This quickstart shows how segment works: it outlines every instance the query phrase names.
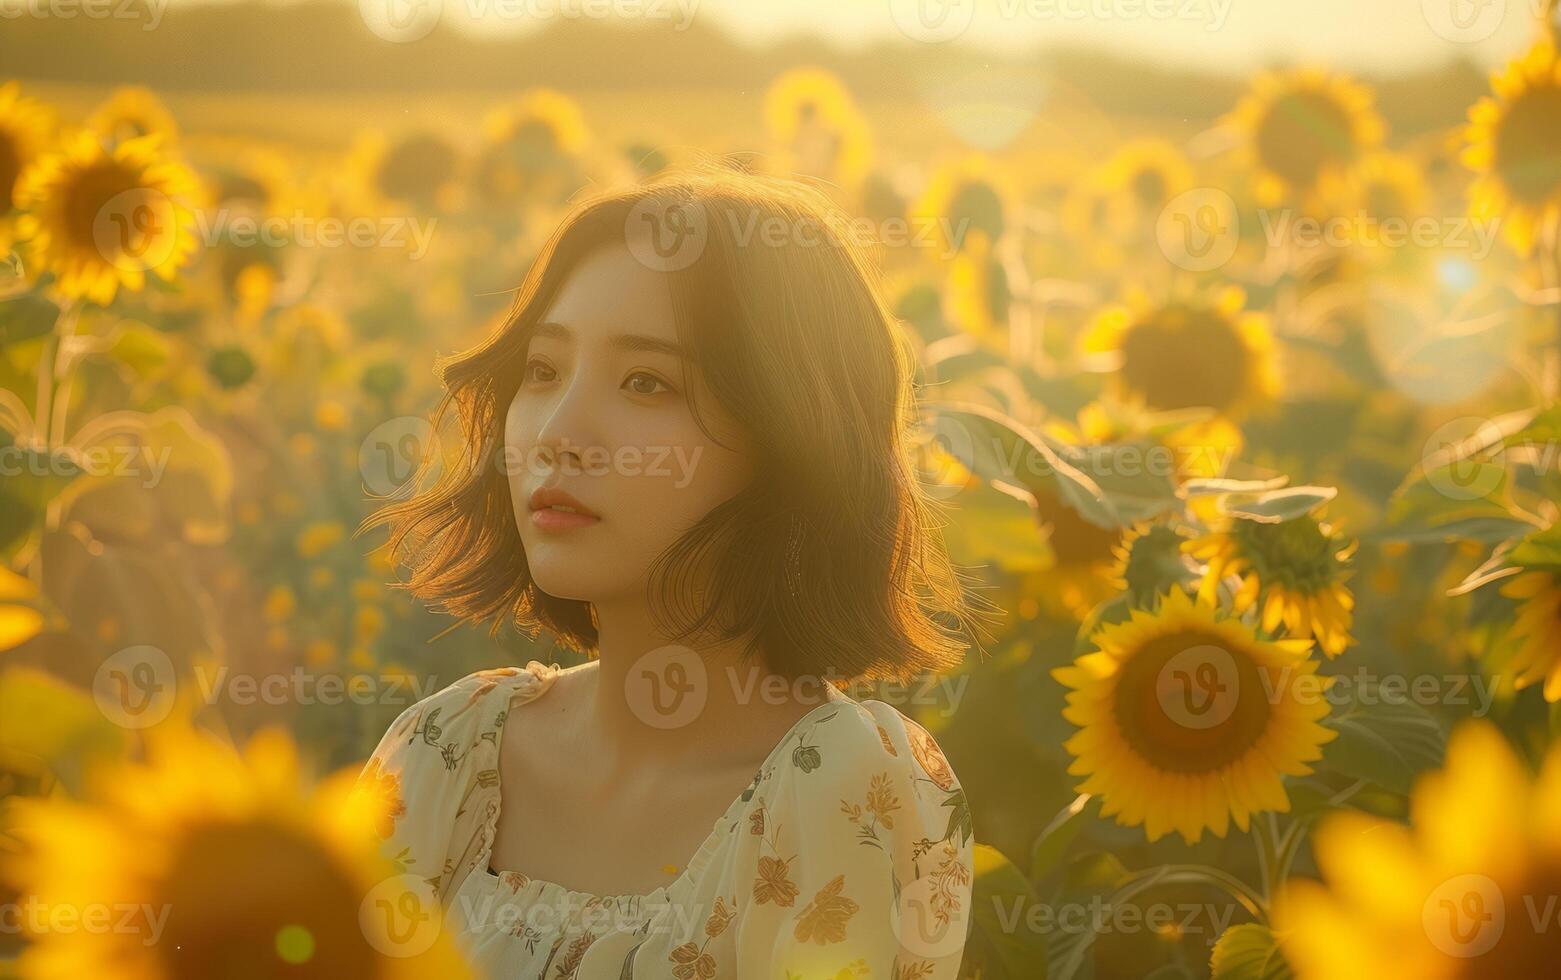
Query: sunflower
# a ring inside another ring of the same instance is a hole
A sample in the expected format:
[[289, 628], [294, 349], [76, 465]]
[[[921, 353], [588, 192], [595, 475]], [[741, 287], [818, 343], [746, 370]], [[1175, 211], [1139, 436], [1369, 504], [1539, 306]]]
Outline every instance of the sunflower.
[[1272, 634], [1283, 623], [1288, 636], [1314, 639], [1329, 658], [1338, 657], [1354, 640], [1349, 634], [1355, 598], [1344, 583], [1351, 573], [1348, 564], [1357, 542], [1345, 542], [1327, 522], [1308, 514], [1276, 523], [1265, 523], [1238, 517], [1226, 517], [1215, 529], [1183, 545], [1187, 553], [1207, 563], [1198, 595], [1201, 601], [1213, 602], [1220, 584], [1230, 575], [1241, 579], [1234, 596], [1233, 611], [1238, 614], [1254, 608], [1261, 610], [1261, 628]]
[[1148, 608], [1158, 596], [1171, 591], [1191, 587], [1196, 581], [1196, 574], [1184, 552], [1183, 545], [1188, 537], [1175, 524], [1142, 522], [1127, 529], [1113, 549], [1114, 561], [1110, 576], [1114, 590], [1125, 595], [1131, 606]]
[[995, 243], [1003, 237], [1010, 219], [1013, 195], [1006, 179], [986, 157], [975, 155], [962, 158], [937, 169], [912, 207], [910, 216], [913, 229], [934, 228], [941, 245], [948, 251], [963, 248], [974, 232], [981, 232], [989, 242]]
[[785, 170], [827, 179], [853, 187], [862, 180], [872, 163], [870, 128], [847, 89], [835, 74], [818, 67], [801, 67], [785, 72], [772, 81], [765, 94], [763, 112], [766, 128]]
[[61, 149], [41, 157], [23, 173], [16, 190], [16, 204], [26, 212], [18, 221], [18, 233], [27, 240], [33, 262], [56, 275], [58, 288], [69, 297], [81, 297], [106, 306], [121, 287], [134, 292], [144, 288], [148, 271], [169, 282], [197, 247], [191, 205], [198, 189], [195, 177], [185, 166], [161, 153], [159, 135], [124, 141], [107, 150], [96, 133], [82, 131], [69, 138]]
[[1547, 702], [1561, 701], [1561, 575], [1552, 570], [1528, 569], [1501, 586], [1502, 595], [1522, 601], [1509, 636], [1518, 645], [1508, 667], [1515, 673], [1514, 686], [1520, 690], [1544, 678], [1543, 694]]
[[1227, 120], [1245, 136], [1248, 160], [1257, 173], [1257, 194], [1265, 205], [1279, 205], [1287, 196], [1312, 194], [1327, 179], [1352, 169], [1362, 155], [1382, 143], [1386, 126], [1374, 109], [1371, 89], [1346, 78], [1313, 67], [1286, 72], [1261, 74]]
[[1118, 269], [1128, 260], [1128, 247], [1152, 238], [1160, 212], [1175, 197], [1193, 187], [1193, 171], [1184, 156], [1173, 144], [1159, 139], [1132, 140], [1070, 185], [1059, 212], [1063, 228], [1088, 250], [1091, 263], [1105, 269]]
[[373, 778], [359, 791], [349, 770], [308, 788], [293, 743], [280, 728], [256, 734], [242, 752], [182, 721], [147, 729], [147, 761], [96, 771], [88, 800], [17, 800], [15, 831], [25, 847], [6, 861], [7, 876], [46, 907], [113, 910], [118, 928], [41, 931], [21, 954], [21, 975], [36, 980], [99, 977], [108, 980], [169, 980], [241, 975], [352, 978], [470, 977], [445, 933], [420, 926], [409, 933], [411, 945], [396, 945], [379, 910], [424, 897], [379, 856], [380, 833], [395, 816], [392, 788]]
[[1561, 751], [1551, 750], [1535, 780], [1495, 726], [1481, 719], [1462, 723], [1449, 738], [1443, 769], [1420, 778], [1411, 793], [1409, 825], [1347, 809], [1327, 816], [1314, 833], [1313, 848], [1323, 880], [1291, 879], [1273, 905], [1274, 933], [1299, 980], [1351, 980], [1389, 976], [1433, 980], [1549, 976], [1561, 958], [1561, 931], [1556, 930], [1549, 904], [1561, 889]]
[[1561, 64], [1554, 41], [1547, 39], [1534, 46], [1527, 54], [1491, 76], [1494, 97], [1484, 97], [1470, 109], [1462, 161], [1479, 176], [1470, 187], [1471, 212], [1475, 218], [1502, 221], [1504, 236], [1521, 254], [1531, 253], [1543, 225], [1561, 220]]
[[590, 143], [590, 132], [578, 102], [553, 89], [539, 88], [527, 91], [514, 103], [490, 112], [484, 120], [484, 144], [475, 162], [474, 184], [480, 194], [491, 203], [511, 204], [525, 197], [558, 197], [573, 191], [578, 162]]
[[123, 86], [114, 90], [109, 97], [95, 109], [86, 121], [86, 127], [115, 144], [156, 134], [163, 137], [163, 146], [172, 148], [179, 138], [179, 129], [173, 116], [157, 96], [149, 89], [137, 86]]
[[1109, 356], [1115, 363], [1115, 380], [1124, 400], [1139, 399], [1150, 409], [1167, 410], [1207, 407], [1228, 418], [1238, 418], [1244, 411], [1274, 395], [1278, 387], [1270, 319], [1262, 312], [1245, 310], [1245, 291], [1232, 285], [1211, 298], [1172, 300], [1156, 305], [1141, 294], [1129, 294], [1125, 303], [1103, 311], [1081, 340], [1086, 354]]
[[[1373, 232], [1367, 223], [1379, 224], [1388, 220], [1410, 223], [1427, 213], [1430, 197], [1429, 186], [1421, 166], [1412, 157], [1379, 150], [1364, 156], [1359, 164], [1347, 173], [1330, 174], [1321, 183], [1321, 193], [1357, 222], [1355, 236], [1358, 240]], [[1382, 249], [1390, 253], [1398, 250]]]
[[964, 247], [949, 264], [946, 292], [947, 318], [984, 346], [1001, 354], [1008, 353], [1008, 312], [1012, 297], [1007, 276], [1000, 257], [994, 254], [991, 243], [984, 233], [978, 231], [971, 234]]
[[1283, 775], [1305, 775], [1335, 732], [1317, 723], [1329, 710], [1326, 678], [1316, 676], [1317, 662], [1307, 657], [1311, 644], [1304, 640], [1264, 640], [1239, 620], [1220, 617], [1214, 608], [1177, 589], [1166, 594], [1157, 611], [1132, 610], [1127, 621], [1103, 626], [1091, 639], [1097, 650], [1052, 673], [1069, 691], [1063, 717], [1081, 729], [1064, 744], [1075, 759], [1068, 773], [1086, 777], [1077, 791], [1101, 795], [1104, 815], [1115, 815], [1122, 826], [1143, 826], [1150, 842], [1174, 830], [1192, 844], [1207, 830], [1224, 838], [1231, 818], [1245, 832], [1253, 812], [1289, 810]]
[[352, 205], [361, 214], [382, 215], [410, 205], [422, 211], [448, 210], [458, 196], [461, 159], [458, 149], [440, 135], [425, 131], [416, 131], [391, 139], [377, 132], [364, 132], [358, 136], [346, 164], [357, 200]]
[[29, 640], [43, 630], [45, 623], [44, 615], [37, 606], [38, 592], [37, 586], [30, 580], [4, 567], [0, 567], [0, 652], [10, 650]]
[[1044, 490], [1035, 494], [1037, 506], [1036, 515], [1054, 557], [1053, 565], [1043, 570], [1027, 573], [1021, 584], [1020, 602], [1035, 612], [1045, 611], [1053, 619], [1081, 621], [1098, 605], [1114, 593], [1112, 571], [1122, 533], [1119, 529], [1102, 527], [1088, 520], [1056, 493]]
[[1179, 485], [1189, 479], [1223, 477], [1231, 461], [1243, 448], [1244, 438], [1239, 427], [1207, 409], [1198, 409], [1157, 412], [1149, 409], [1139, 394], [1128, 392], [1124, 397], [1100, 399], [1089, 403], [1079, 410], [1076, 424], [1059, 418], [1048, 422], [1044, 429], [1064, 441], [1081, 446], [1095, 446], [1112, 443], [1150, 443], [1152, 452], [1169, 454], [1175, 463], [1168, 473]]
[[13, 240], [14, 230], [9, 214], [15, 205], [14, 193], [19, 177], [45, 146], [50, 134], [51, 120], [47, 110], [35, 101], [21, 96], [18, 83], [12, 82], [0, 86], [0, 259], [4, 257]]
[[202, 142], [199, 154], [192, 147], [190, 155], [206, 178], [207, 200], [212, 207], [258, 216], [284, 216], [325, 213], [325, 205], [319, 195], [301, 186], [287, 155], [271, 147], [248, 141], [207, 140]]
[[519, 139], [535, 147], [541, 152], [577, 157], [585, 151], [590, 134], [580, 105], [570, 97], [552, 89], [536, 88], [524, 93], [512, 104], [489, 113], [484, 122], [485, 137], [491, 142], [500, 143]]

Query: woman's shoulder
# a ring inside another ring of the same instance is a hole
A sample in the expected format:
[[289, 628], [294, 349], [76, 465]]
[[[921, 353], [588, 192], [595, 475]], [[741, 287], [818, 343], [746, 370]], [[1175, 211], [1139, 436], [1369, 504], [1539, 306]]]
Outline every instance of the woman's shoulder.
[[511, 666], [475, 671], [407, 706], [386, 731], [358, 776], [357, 789], [369, 796], [375, 809], [383, 855], [405, 870], [423, 876], [438, 895], [445, 894], [453, 876], [468, 868], [484, 813], [479, 805], [481, 795], [496, 785], [496, 740], [509, 705], [539, 697], [552, 683], [557, 667], [532, 661], [524, 666]]
[[958, 791], [959, 783], [953, 769], [937, 741], [927, 728], [889, 703], [873, 699], [857, 700], [846, 698], [839, 701], [835, 710], [820, 709], [816, 721], [803, 727], [792, 751], [791, 768], [803, 776], [815, 769], [830, 770], [841, 776], [891, 770], [915, 780], [928, 782], [944, 792]]
[[443, 769], [452, 770], [477, 740], [491, 737], [502, 725], [507, 705], [526, 702], [540, 696], [550, 687], [560, 671], [557, 665], [532, 660], [523, 666], [507, 666], [474, 671], [406, 707], [391, 724], [382, 739], [378, 755], [392, 746], [423, 746], [423, 750], [405, 755], [408, 760], [440, 760]]
[[[848, 835], [891, 833], [895, 836], [949, 841], [954, 848], [968, 848], [972, 823], [967, 799], [953, 768], [934, 736], [921, 724], [885, 701], [845, 699], [832, 708], [817, 708], [798, 728], [758, 776], [756, 799], [749, 809], [763, 809], [776, 819], [796, 827], [833, 828], [826, 832]], [[748, 816], [756, 826], [762, 826], [766, 816]]]

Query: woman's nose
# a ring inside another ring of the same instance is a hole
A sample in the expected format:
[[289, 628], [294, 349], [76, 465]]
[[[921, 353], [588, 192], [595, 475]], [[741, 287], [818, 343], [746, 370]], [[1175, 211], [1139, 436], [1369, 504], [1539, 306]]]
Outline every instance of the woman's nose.
[[550, 405], [537, 432], [535, 444], [540, 463], [547, 467], [577, 472], [583, 469], [590, 447], [594, 445], [594, 417], [597, 411], [593, 395], [578, 376], [567, 385]]

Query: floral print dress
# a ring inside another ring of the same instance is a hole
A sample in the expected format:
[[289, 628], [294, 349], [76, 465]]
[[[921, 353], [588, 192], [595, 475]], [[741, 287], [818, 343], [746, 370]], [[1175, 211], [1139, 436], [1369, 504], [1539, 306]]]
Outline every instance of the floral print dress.
[[817, 704], [778, 743], [673, 881], [641, 895], [591, 895], [515, 871], [496, 873], [489, 866], [500, 803], [498, 759], [500, 735], [508, 713], [545, 694], [561, 668], [533, 660], [525, 666], [478, 671], [407, 708], [388, 729], [357, 781], [386, 801], [382, 849], [421, 888], [474, 967], [493, 980], [642, 980], [646, 978], [770, 980], [953, 980], [968, 932], [972, 873], [971, 820], [962, 789], [931, 734], [883, 701], [844, 699]]

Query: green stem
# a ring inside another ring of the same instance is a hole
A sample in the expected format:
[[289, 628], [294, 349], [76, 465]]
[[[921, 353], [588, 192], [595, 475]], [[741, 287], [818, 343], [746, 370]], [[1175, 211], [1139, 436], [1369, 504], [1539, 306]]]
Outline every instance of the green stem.
[[1268, 903], [1265, 897], [1252, 889], [1249, 885], [1227, 872], [1211, 866], [1195, 864], [1164, 865], [1133, 874], [1113, 894], [1113, 900], [1120, 901], [1130, 899], [1156, 884], [1201, 883], [1216, 886], [1227, 892], [1241, 904], [1256, 918], [1266, 922], [1268, 913]]
[[65, 444], [66, 420], [69, 406], [73, 372], [68, 370], [59, 358], [67, 340], [74, 334], [79, 317], [79, 306], [77, 301], [69, 301], [62, 309], [55, 326], [52, 370], [54, 387], [51, 412], [47, 414], [39, 413], [38, 426], [48, 426], [47, 443], [51, 448]]

